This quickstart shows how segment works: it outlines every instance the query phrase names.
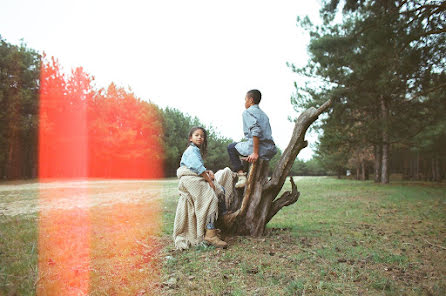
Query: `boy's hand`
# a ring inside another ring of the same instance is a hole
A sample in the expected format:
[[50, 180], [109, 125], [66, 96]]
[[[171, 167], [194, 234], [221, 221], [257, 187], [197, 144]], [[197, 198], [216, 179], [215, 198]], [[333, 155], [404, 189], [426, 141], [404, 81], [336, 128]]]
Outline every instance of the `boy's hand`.
[[251, 163], [254, 163], [256, 160], [257, 162], [257, 160], [259, 156], [257, 153], [253, 153], [247, 157], [246, 160]]

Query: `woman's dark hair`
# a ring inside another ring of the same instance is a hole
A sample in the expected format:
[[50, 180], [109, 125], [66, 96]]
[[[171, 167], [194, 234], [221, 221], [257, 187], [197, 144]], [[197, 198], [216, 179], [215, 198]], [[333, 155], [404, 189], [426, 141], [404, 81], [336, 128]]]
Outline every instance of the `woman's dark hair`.
[[203, 157], [205, 157], [207, 153], [207, 143], [208, 145], [207, 138], [207, 133], [205, 129], [203, 127], [195, 126], [196, 127], [192, 127], [189, 133], [188, 138], [188, 146], [189, 146], [191, 142], [190, 139], [192, 136], [192, 135], [196, 130], [201, 129], [203, 132], [204, 136], [204, 140], [202, 144], [199, 148], [201, 153]]

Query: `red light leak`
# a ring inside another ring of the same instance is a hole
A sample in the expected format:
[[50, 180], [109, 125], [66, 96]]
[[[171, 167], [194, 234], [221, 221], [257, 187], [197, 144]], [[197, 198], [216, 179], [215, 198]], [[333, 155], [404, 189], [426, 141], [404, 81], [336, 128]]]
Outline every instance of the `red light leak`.
[[163, 133], [160, 115], [155, 105], [139, 100], [133, 94], [111, 84], [106, 91], [101, 90], [97, 91], [91, 87], [92, 78], [83, 72], [81, 68], [77, 68], [68, 79], [60, 73], [58, 63], [54, 60], [42, 65], [41, 76], [39, 146], [39, 175], [40, 179], [53, 178], [84, 178], [88, 177], [101, 178], [159, 178], [163, 176], [162, 164], [163, 154], [161, 138]]
[[[163, 176], [162, 165], [163, 153], [161, 146], [162, 127], [158, 109], [153, 105], [135, 98], [133, 94], [112, 84], [106, 91], [102, 90], [96, 91], [91, 86], [92, 78], [79, 68], [68, 78], [61, 74], [57, 62], [53, 59], [42, 64], [40, 84], [39, 172], [41, 182], [65, 179], [110, 178], [159, 178]], [[92, 223], [88, 207], [67, 210], [41, 210], [39, 222], [39, 281], [36, 293], [43, 295], [84, 295], [88, 293], [90, 264]], [[64, 189], [63, 196], [74, 196], [88, 204], [89, 191], [85, 188]], [[41, 199], [53, 199], [62, 196], [57, 192], [41, 191]], [[133, 212], [137, 217], [141, 214]]]
[[65, 210], [54, 209], [41, 211], [39, 218], [39, 253], [38, 257], [39, 279], [39, 283], [36, 285], [37, 295], [87, 295], [89, 288], [90, 256], [90, 240], [91, 224], [88, 209], [75, 209], [67, 211]]

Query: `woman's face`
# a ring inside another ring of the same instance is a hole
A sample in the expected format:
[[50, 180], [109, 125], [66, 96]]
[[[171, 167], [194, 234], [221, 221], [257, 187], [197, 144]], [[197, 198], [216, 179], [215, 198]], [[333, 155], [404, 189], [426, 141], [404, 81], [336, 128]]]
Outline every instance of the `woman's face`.
[[204, 142], [205, 136], [203, 130], [199, 129], [196, 129], [192, 134], [189, 140], [190, 141], [196, 145], [196, 146], [200, 147], [203, 142]]

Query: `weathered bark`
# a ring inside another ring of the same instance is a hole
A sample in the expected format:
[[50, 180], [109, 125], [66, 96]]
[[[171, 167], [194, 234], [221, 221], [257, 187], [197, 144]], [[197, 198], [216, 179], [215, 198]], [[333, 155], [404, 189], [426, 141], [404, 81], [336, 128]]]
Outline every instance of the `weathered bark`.
[[266, 225], [280, 209], [296, 202], [300, 195], [294, 182], [290, 176], [292, 191], [288, 191], [277, 197], [282, 188], [294, 162], [300, 150], [306, 147], [307, 143], [304, 138], [307, 130], [312, 123], [316, 120], [320, 114], [327, 110], [331, 103], [331, 99], [317, 109], [312, 107], [303, 112], [296, 121], [292, 137], [287, 147], [284, 151], [273, 172], [271, 178], [268, 177], [269, 169], [269, 162], [265, 160], [260, 159], [250, 167], [247, 185], [243, 194], [236, 190], [236, 195], [229, 208], [230, 213], [226, 214], [219, 222], [220, 226], [223, 230], [232, 234], [259, 236], [263, 235]]

